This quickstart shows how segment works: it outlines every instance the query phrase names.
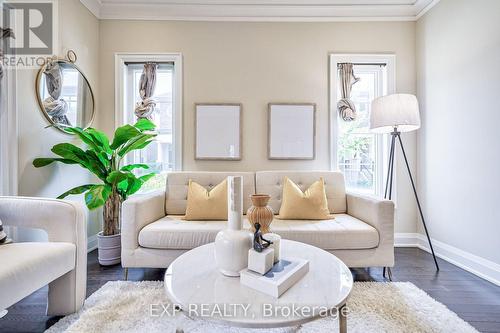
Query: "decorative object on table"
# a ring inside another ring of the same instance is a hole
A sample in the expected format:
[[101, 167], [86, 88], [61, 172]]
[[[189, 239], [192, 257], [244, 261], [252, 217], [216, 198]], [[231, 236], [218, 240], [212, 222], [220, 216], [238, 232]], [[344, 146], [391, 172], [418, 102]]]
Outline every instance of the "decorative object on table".
[[280, 259], [281, 251], [281, 236], [277, 234], [273, 233], [268, 233], [267, 235], [266, 233], [266, 237], [271, 243], [270, 248], [274, 249], [274, 263], [277, 263]]
[[[89, 82], [81, 70], [75, 64], [77, 58], [75, 52], [71, 50], [67, 54], [65, 59], [59, 59], [55, 57], [48, 60], [39, 70], [36, 79], [36, 95], [39, 106], [44, 116], [52, 126], [67, 134], [75, 134], [74, 131], [69, 130], [70, 127], [88, 128], [93, 121], [95, 114], [95, 101], [92, 89]], [[77, 102], [72, 103], [68, 102], [73, 99]], [[76, 76], [76, 87], [73, 82]], [[73, 96], [73, 92], [76, 92], [77, 96]]]
[[280, 297], [282, 294], [296, 283], [309, 272], [309, 262], [306, 260], [297, 258], [289, 259], [281, 259], [276, 265], [275, 263], [269, 271], [262, 275], [251, 270], [250, 268], [241, 272], [240, 280], [241, 284], [276, 298]]
[[2, 221], [0, 219], [0, 245], [8, 244], [12, 242], [12, 239], [8, 238], [8, 236], [4, 230], [3, 227]]
[[342, 98], [338, 101], [337, 106], [340, 118], [346, 121], [352, 121], [356, 120], [357, 116], [355, 106], [353, 102], [350, 98], [352, 87], [355, 83], [357, 83], [360, 79], [355, 76], [353, 70], [353, 63], [339, 63], [338, 66], [339, 78]]
[[241, 116], [242, 104], [217, 103], [213, 104], [209, 103], [195, 104], [195, 160], [242, 160], [242, 139], [241, 128], [242, 114]]
[[272, 160], [315, 160], [315, 123], [316, 105], [312, 103], [270, 103], [268, 106], [268, 158]]
[[285, 175], [283, 182], [282, 200], [280, 210], [277, 219], [285, 219], [292, 220], [296, 219], [303, 220], [319, 220], [332, 219], [333, 217], [330, 213], [327, 200], [323, 178], [321, 178], [310, 186], [303, 192], [300, 187], [287, 177]]
[[227, 276], [238, 277], [241, 270], [247, 267], [248, 263], [248, 252], [252, 247], [252, 234], [246, 230], [242, 230], [243, 212], [243, 178], [240, 176], [228, 176], [227, 181], [228, 223], [228, 229], [219, 232], [216, 237], [215, 242], [215, 256], [218, 269], [221, 273]]
[[201, 220], [228, 220], [228, 183], [226, 178], [220, 183], [208, 189], [190, 179], [189, 181], [188, 190], [186, 212], [184, 218], [186, 220], [200, 221]]
[[272, 209], [268, 204], [271, 197], [265, 194], [256, 194], [250, 196], [252, 202], [252, 206], [247, 210], [247, 216], [252, 232], [255, 232], [255, 224], [258, 223], [261, 228], [260, 230], [262, 234], [271, 233], [270, 226], [274, 218], [274, 213]]
[[[339, 259], [327, 251], [302, 243], [283, 239], [281, 244], [284, 259], [299, 258], [309, 261], [309, 272], [291, 288], [277, 299], [256, 291], [242, 284], [240, 279], [221, 278], [220, 274], [216, 274], [217, 269], [214, 257], [215, 244], [212, 243], [200, 246], [183, 254], [171, 263], [165, 273], [165, 287], [167, 299], [185, 309], [191, 304], [206, 304], [211, 307], [217, 304], [252, 304], [251, 316], [238, 310], [233, 317], [218, 313], [213, 313], [206, 323], [217, 321], [232, 327], [256, 328], [260, 328], [267, 332], [272, 328], [296, 326], [319, 318], [319, 312], [313, 311], [282, 314], [270, 315], [260, 304], [269, 304], [271, 308], [276, 309], [284, 305], [292, 305], [296, 308], [306, 307], [310, 309], [342, 309], [345, 305], [353, 284], [353, 277], [348, 267]], [[340, 316], [339, 320], [342, 328], [346, 322], [345, 316]], [[332, 327], [332, 318], [329, 318], [329, 327]]]
[[83, 129], [78, 127], [69, 127], [64, 130], [76, 135], [86, 144], [88, 149], [84, 150], [70, 143], [61, 143], [54, 146], [51, 151], [60, 157], [53, 158], [36, 158], [32, 163], [37, 168], [46, 166], [54, 162], [60, 162], [66, 164], [76, 164], [89, 171], [103, 183], [97, 184], [87, 184], [76, 187], [60, 195], [57, 199], [62, 199], [70, 195], [75, 195], [85, 193], [85, 202], [88, 208], [92, 210], [103, 206], [103, 231], [98, 234], [98, 251], [100, 265], [111, 265], [120, 263], [121, 253], [121, 239], [120, 230], [122, 202], [139, 190], [146, 181], [153, 177], [156, 173], [148, 173], [137, 177], [132, 171], [139, 169], [149, 169], [148, 165], [142, 164], [122, 165], [125, 157], [130, 152], [144, 148], [153, 141], [156, 136], [154, 123], [146, 119], [141, 119], [134, 125], [125, 125], [116, 129], [113, 140], [111, 144], [105, 134], [92, 128]]
[[156, 78], [158, 65], [155, 63], [149, 63], [144, 64], [143, 71], [140, 78], [139, 87], [139, 94], [142, 100], [136, 104], [134, 112], [138, 119], [146, 118], [147, 119], [152, 120], [152, 115], [156, 105], [156, 101], [152, 97], [154, 93], [156, 86]]
[[253, 248], [247, 252], [248, 258], [248, 270], [255, 272], [261, 275], [265, 274], [273, 268], [274, 262], [274, 249], [270, 248], [265, 248], [260, 251], [258, 251]]
[[272, 244], [270, 241], [265, 239], [260, 231], [261, 227], [259, 223], [255, 223], [254, 226], [255, 230], [253, 240], [253, 249], [258, 252], [261, 252]]
[[[392, 137], [384, 197], [390, 200], [392, 199], [393, 176], [396, 145], [396, 139], [399, 142], [415, 197], [419, 212], [435, 263], [436, 268], [439, 272], [439, 266], [434, 251], [422, 210], [404, 147], [400, 134], [403, 132], [410, 132], [419, 129], [421, 125], [420, 118], [418, 101], [415, 95], [407, 94], [392, 94], [375, 99], [372, 103], [370, 117], [370, 128], [373, 132], [380, 133], [390, 133]], [[384, 276], [386, 271], [384, 268]]]

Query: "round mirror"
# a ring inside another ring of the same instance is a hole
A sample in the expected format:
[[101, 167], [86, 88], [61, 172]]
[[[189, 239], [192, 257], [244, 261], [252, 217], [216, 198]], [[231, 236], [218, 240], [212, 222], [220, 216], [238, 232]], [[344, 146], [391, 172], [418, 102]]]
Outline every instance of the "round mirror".
[[36, 92], [39, 105], [43, 114], [50, 123], [63, 132], [68, 133], [64, 128], [71, 127], [77, 127], [86, 128], [90, 126], [94, 118], [95, 106], [94, 96], [88, 80], [82, 72], [73, 62], [64, 60], [53, 60], [48, 62], [39, 70], [36, 81]]

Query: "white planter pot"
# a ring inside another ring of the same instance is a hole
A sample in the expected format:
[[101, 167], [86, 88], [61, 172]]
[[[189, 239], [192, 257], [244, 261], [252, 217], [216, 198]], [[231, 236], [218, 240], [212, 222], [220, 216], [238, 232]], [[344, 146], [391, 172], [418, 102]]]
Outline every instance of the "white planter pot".
[[100, 265], [107, 266], [118, 264], [121, 262], [121, 234], [114, 235], [108, 236], [104, 236], [101, 231], [97, 236], [98, 238], [98, 258]]

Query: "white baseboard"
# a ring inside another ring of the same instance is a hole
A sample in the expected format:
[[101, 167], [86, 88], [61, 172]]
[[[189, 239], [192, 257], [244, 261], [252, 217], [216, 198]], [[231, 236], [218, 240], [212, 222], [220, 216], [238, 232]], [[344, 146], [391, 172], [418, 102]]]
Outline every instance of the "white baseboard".
[[[434, 239], [432, 239], [432, 242], [436, 256], [486, 280], [500, 287], [500, 265], [496, 263], [481, 257], [475, 255]], [[431, 253], [426, 237], [424, 235], [417, 233], [395, 233], [395, 247], [417, 247], [427, 252]]]
[[98, 245], [97, 236], [98, 235], [91, 235], [93, 236], [89, 236], [87, 242], [87, 251], [90, 252], [96, 249]]

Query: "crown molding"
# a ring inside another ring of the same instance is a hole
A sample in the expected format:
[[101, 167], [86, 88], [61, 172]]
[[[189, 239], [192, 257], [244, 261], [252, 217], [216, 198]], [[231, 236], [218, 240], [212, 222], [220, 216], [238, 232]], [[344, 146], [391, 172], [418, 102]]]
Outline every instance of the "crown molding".
[[122, 20], [172, 20], [195, 21], [237, 21], [260, 22], [336, 22], [369, 21], [415, 21], [436, 4], [440, 0], [415, 0], [413, 4], [403, 1], [389, 0], [379, 4], [366, 4], [353, 0], [352, 4], [346, 5], [346, 1], [324, 0], [305, 1], [297, 0], [262, 0], [253, 2], [246, 0], [186, 0], [182, 1], [174, 0], [148, 0], [142, 1], [120, 0], [79, 0], [87, 8], [99, 19]]
[[101, 1], [102, 0], [80, 0], [80, 1], [96, 18], [101, 19], [101, 15], [100, 13], [103, 5]]
[[419, 2], [424, 2], [420, 0], [418, 1], [417, 1], [415, 5], [418, 5], [418, 12], [416, 16], [416, 20], [420, 19], [423, 15], [429, 11], [429, 10], [440, 2], [440, 0], [434, 0], [429, 3], [425, 4], [419, 4]]

